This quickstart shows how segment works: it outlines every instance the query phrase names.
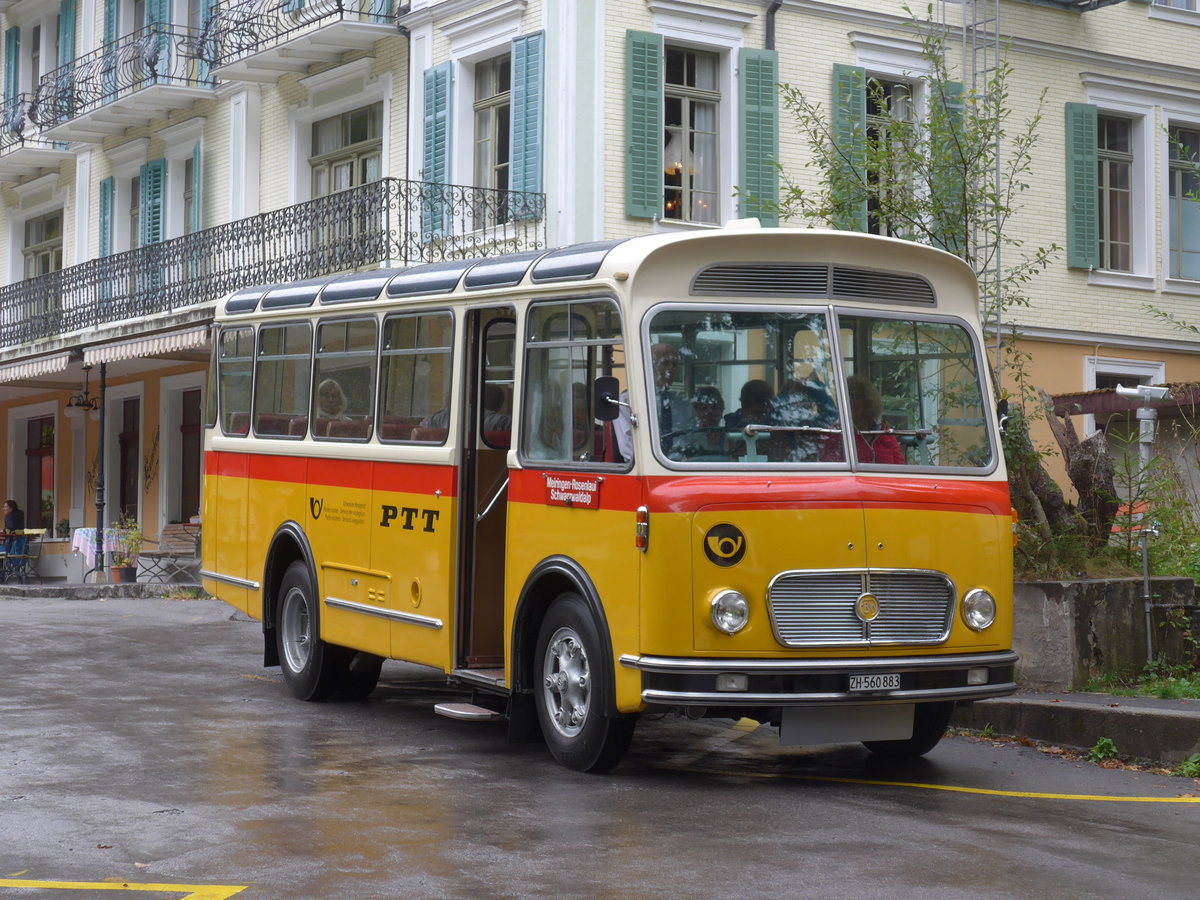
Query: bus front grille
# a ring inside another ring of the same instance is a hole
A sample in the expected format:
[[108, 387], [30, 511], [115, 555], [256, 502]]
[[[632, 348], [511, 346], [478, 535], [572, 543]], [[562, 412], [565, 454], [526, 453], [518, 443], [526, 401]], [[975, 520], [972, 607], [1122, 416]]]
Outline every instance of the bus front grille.
[[[956, 594], [952, 581], [940, 572], [908, 570], [831, 571], [829, 572], [788, 571], [775, 576], [768, 588], [767, 599], [772, 626], [778, 642], [789, 647], [875, 646], [893, 644], [935, 644], [943, 642], [949, 635]], [[874, 618], [860, 615], [859, 599], [867, 594], [878, 600], [878, 611]]]

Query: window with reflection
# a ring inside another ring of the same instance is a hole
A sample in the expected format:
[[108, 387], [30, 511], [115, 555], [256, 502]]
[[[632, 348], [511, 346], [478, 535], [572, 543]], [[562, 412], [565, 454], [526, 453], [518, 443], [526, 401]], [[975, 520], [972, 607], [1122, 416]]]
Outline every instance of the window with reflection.
[[253, 329], [249, 327], [225, 328], [221, 333], [216, 354], [217, 400], [220, 426], [224, 434], [243, 436], [248, 434], [254, 354], [254, 338]]
[[312, 366], [312, 327], [308, 322], [260, 326], [258, 337], [258, 352], [255, 365], [253, 427], [255, 435], [297, 439], [306, 435]]
[[372, 430], [376, 376], [377, 324], [375, 318], [324, 322], [318, 326], [315, 358], [314, 383], [311, 417], [311, 431], [314, 438], [364, 441], [370, 438]]
[[391, 316], [384, 321], [381, 353], [379, 439], [386, 442], [446, 443], [451, 417], [453, 318], [447, 310]]
[[529, 459], [563, 463], [587, 463], [620, 462], [613, 425], [597, 423], [592, 405], [592, 385], [598, 376], [615, 376], [624, 381], [624, 350], [620, 317], [616, 304], [607, 298], [543, 303], [532, 305], [529, 312], [521, 432], [521, 451]]

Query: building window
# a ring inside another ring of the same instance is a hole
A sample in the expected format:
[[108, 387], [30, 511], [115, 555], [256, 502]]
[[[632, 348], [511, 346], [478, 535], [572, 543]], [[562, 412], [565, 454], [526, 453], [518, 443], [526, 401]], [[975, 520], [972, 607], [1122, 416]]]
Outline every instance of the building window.
[[664, 152], [664, 218], [714, 224], [718, 218], [718, 170], [719, 59], [718, 54], [667, 46], [665, 51], [664, 104], [665, 145]]
[[1197, 160], [1200, 155], [1200, 129], [1174, 126], [1170, 129], [1169, 154], [1169, 278], [1200, 279], [1200, 198], [1200, 175]]
[[197, 220], [196, 210], [194, 205], [195, 201], [194, 180], [195, 174], [193, 157], [188, 157], [184, 161], [183, 198], [183, 234], [191, 234], [196, 230]]
[[63, 239], [62, 227], [63, 215], [61, 209], [26, 220], [23, 254], [24, 260], [24, 278], [31, 278], [57, 271], [62, 269]]
[[1128, 119], [1100, 115], [1097, 121], [1100, 263], [1100, 268], [1116, 271], [1132, 271], [1131, 219], [1132, 213], [1132, 190], [1134, 157], [1132, 149], [1132, 122]]
[[129, 222], [129, 249], [135, 249], [141, 245], [141, 176], [133, 176], [130, 181], [128, 218]]
[[26, 528], [52, 528], [54, 521], [54, 467], [55, 421], [53, 416], [27, 419], [26, 468]]
[[1188, 10], [1193, 12], [1198, 11], [1198, 4], [1197, 0], [1155, 0], [1156, 5], [1162, 6], [1170, 8]]
[[121, 517], [128, 519], [138, 519], [139, 490], [141, 478], [140, 398], [126, 398], [116, 407], [117, 417], [122, 428], [118, 434], [118, 507]]
[[381, 175], [382, 131], [382, 104], [378, 103], [318, 121], [313, 124], [311, 165], [313, 196], [319, 197], [379, 180]]
[[478, 64], [475, 69], [474, 138], [474, 186], [504, 191], [509, 189], [510, 148], [511, 79], [512, 73], [511, 56], [507, 54]]
[[901, 132], [913, 117], [912, 88], [909, 84], [872, 78], [867, 81], [866, 102], [866, 129], [867, 145], [878, 150], [879, 164], [868, 168], [867, 178], [872, 188], [867, 195], [867, 232], [895, 237], [901, 234], [899, 224], [886, 219], [883, 207], [889, 205], [901, 208], [907, 207], [900, 195], [907, 183], [903, 171], [905, 137]]
[[202, 439], [201, 390], [197, 388], [182, 392], [179, 401], [181, 405], [179, 474], [179, 515], [181, 521], [188, 521], [200, 512], [200, 483], [202, 464]]

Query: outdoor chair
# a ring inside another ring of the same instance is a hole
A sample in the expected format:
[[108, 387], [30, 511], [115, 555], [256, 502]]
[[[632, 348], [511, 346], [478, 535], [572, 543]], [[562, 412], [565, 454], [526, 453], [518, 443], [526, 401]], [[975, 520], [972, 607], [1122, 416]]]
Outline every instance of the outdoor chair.
[[163, 526], [158, 539], [147, 539], [146, 543], [155, 547], [151, 550], [143, 549], [138, 556], [138, 566], [146, 581], [168, 583], [180, 577], [187, 581], [198, 581], [198, 570], [200, 559], [200, 532], [198, 527], [176, 523]]
[[26, 583], [34, 578], [39, 584], [43, 580], [38, 570], [38, 561], [40, 557], [42, 539], [45, 534], [45, 529], [26, 529], [21, 531], [12, 549], [4, 558], [4, 581]]

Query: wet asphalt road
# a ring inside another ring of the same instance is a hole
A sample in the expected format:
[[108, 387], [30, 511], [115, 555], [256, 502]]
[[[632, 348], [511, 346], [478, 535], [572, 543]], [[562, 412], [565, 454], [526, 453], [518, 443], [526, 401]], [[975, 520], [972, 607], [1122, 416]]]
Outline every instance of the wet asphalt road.
[[[1196, 782], [1144, 773], [1107, 770], [1014, 746], [949, 737], [923, 762], [880, 768], [858, 747], [780, 748], [769, 730], [673, 719], [640, 722], [628, 759], [608, 776], [579, 775], [556, 766], [540, 744], [508, 744], [502, 724], [469, 725], [434, 716], [432, 703], [452, 696], [436, 672], [388, 663], [380, 687], [366, 703], [307, 704], [290, 699], [276, 670], [262, 670], [259, 627], [215, 600], [0, 600], [0, 898], [174, 897], [253, 898], [562, 897], [1195, 897], [1200, 891], [1200, 802], [1154, 802], [1200, 793]], [[121, 882], [158, 889], [102, 890]]]

